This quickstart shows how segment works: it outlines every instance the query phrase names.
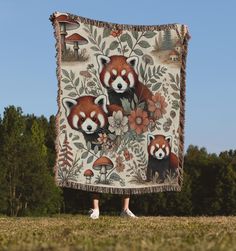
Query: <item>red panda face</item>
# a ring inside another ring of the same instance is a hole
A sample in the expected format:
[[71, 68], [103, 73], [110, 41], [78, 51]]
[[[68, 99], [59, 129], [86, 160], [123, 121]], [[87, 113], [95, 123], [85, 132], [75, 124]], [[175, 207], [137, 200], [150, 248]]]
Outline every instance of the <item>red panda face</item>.
[[171, 150], [170, 142], [171, 140], [171, 136], [155, 135], [156, 136], [149, 134], [148, 137], [148, 154], [159, 160], [161, 160], [167, 157], [169, 157]]
[[63, 105], [65, 109], [68, 121], [68, 122], [72, 129], [76, 130], [81, 131], [86, 134], [92, 134], [99, 131], [99, 129], [103, 128], [107, 123], [107, 101], [105, 95], [101, 95], [96, 98], [92, 96], [85, 96], [81, 97], [76, 100], [69, 98], [63, 98]]
[[138, 78], [137, 74], [135, 71], [136, 67], [137, 69], [138, 61], [138, 57], [134, 56], [128, 58], [124, 56], [119, 55], [115, 55], [110, 57], [107, 57], [103, 55], [98, 55], [97, 59], [99, 67], [100, 79], [104, 87], [110, 89], [114, 90], [117, 93], [123, 93], [134, 87], [136, 82]]

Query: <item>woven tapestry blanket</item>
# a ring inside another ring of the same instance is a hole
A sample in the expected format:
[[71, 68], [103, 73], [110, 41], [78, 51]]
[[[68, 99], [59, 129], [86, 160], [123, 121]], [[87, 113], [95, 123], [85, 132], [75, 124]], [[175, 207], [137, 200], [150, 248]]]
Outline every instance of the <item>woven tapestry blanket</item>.
[[185, 105], [185, 72], [188, 41], [190, 37], [186, 25], [179, 24], [157, 25], [124, 25], [93, 20], [70, 14], [55, 12], [50, 18], [54, 27], [57, 55], [58, 100], [58, 112], [56, 118], [56, 131], [57, 135], [56, 144], [57, 156], [55, 168], [55, 179], [58, 186], [97, 192], [120, 194], [134, 194], [169, 191], [181, 191], [183, 176], [184, 129]]

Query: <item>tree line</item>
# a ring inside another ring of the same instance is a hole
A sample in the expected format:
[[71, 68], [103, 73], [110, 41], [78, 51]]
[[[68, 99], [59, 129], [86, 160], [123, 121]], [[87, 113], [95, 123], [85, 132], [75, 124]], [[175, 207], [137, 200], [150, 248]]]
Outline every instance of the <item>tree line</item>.
[[[53, 169], [56, 155], [55, 150], [55, 116], [52, 116], [48, 119], [43, 116], [38, 117], [32, 114], [25, 115], [20, 107], [10, 106], [5, 108], [3, 116], [0, 120], [0, 214], [12, 216], [41, 216], [65, 213], [86, 213], [91, 206], [91, 198], [90, 193], [72, 189], [64, 188], [60, 188], [55, 185]], [[184, 215], [188, 216], [207, 215], [236, 215], [236, 150], [224, 151], [217, 155], [208, 153], [206, 149], [190, 145], [185, 153], [184, 164], [184, 180], [181, 192], [170, 192], [136, 195], [131, 196], [131, 208], [136, 214], [143, 215]], [[100, 204], [102, 211], [111, 214], [117, 214], [120, 210], [121, 203], [119, 199], [120, 195], [102, 194]]]

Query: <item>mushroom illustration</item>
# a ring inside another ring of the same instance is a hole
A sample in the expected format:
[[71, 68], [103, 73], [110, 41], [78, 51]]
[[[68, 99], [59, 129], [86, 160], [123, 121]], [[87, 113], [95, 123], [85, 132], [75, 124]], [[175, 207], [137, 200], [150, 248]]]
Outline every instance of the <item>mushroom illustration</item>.
[[79, 23], [74, 20], [70, 18], [66, 15], [61, 15], [57, 17], [57, 20], [60, 24], [60, 31], [62, 47], [62, 52], [64, 53], [66, 50], [66, 46], [65, 39], [68, 30], [72, 30], [77, 29], [80, 25]]
[[90, 169], [88, 169], [84, 171], [84, 175], [86, 178], [86, 184], [91, 184], [91, 179], [94, 175], [93, 171]]
[[100, 172], [100, 183], [106, 184], [106, 177], [107, 171], [112, 169], [114, 165], [113, 165], [112, 161], [108, 158], [104, 156], [103, 156], [99, 158], [93, 163], [93, 169], [95, 170], [99, 170]]
[[88, 40], [83, 37], [80, 35], [76, 33], [75, 33], [71, 35], [67, 37], [66, 36], [65, 42], [69, 44], [73, 44], [74, 45], [73, 50], [74, 48], [74, 54], [76, 59], [78, 59], [79, 55], [78, 53], [79, 47], [79, 45], [83, 45], [88, 43]]

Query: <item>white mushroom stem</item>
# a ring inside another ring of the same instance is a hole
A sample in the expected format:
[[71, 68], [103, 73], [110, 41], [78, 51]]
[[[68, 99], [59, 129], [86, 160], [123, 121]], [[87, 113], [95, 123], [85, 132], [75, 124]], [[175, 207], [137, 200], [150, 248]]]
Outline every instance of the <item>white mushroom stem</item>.
[[74, 41], [74, 46], [73, 46], [75, 58], [78, 59], [79, 56], [78, 53], [79, 48], [78, 41]]
[[106, 165], [102, 165], [101, 167], [100, 174], [100, 182], [106, 182], [106, 174], [107, 172]]
[[61, 37], [62, 51], [62, 53], [65, 53], [66, 49], [66, 47], [65, 38], [67, 34], [66, 29], [66, 24], [62, 22], [63, 23], [60, 23], [61, 32], [60, 30]]
[[86, 184], [91, 184], [91, 176], [86, 176]]

